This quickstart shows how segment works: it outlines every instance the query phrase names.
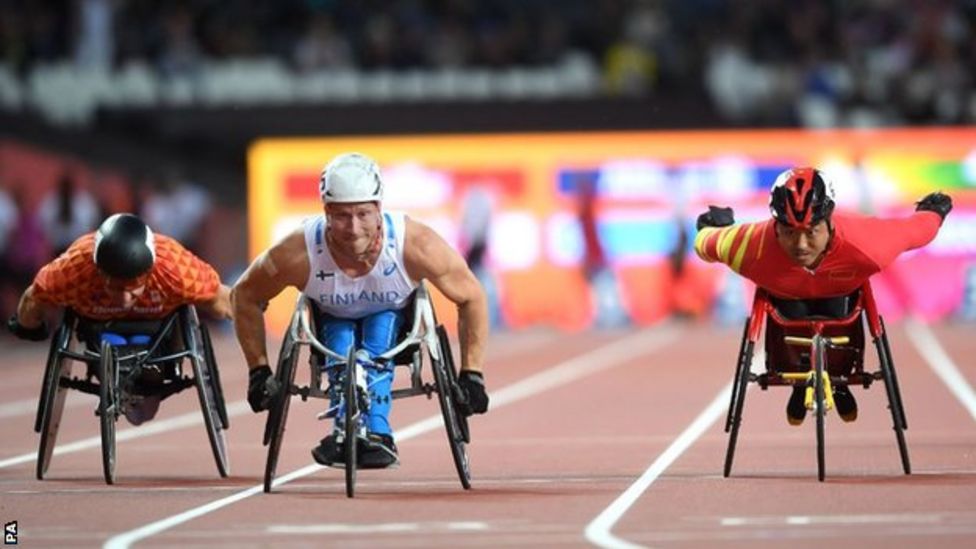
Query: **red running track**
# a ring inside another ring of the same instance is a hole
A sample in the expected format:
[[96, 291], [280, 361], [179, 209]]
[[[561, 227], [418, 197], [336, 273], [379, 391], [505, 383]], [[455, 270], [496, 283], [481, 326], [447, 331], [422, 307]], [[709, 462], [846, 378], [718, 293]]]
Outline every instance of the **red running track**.
[[288, 480], [268, 496], [260, 488], [266, 452], [260, 441], [265, 415], [252, 415], [243, 402], [247, 376], [233, 338], [219, 335], [215, 343], [232, 417], [228, 434], [232, 477], [218, 477], [192, 390], [165, 401], [156, 419], [136, 429], [120, 421], [116, 486], [102, 481], [94, 396], [72, 394], [58, 440], [64, 452], [54, 456], [47, 481], [33, 479], [37, 437], [32, 428], [46, 346], [2, 340], [6, 383], [0, 388], [0, 520], [18, 522], [21, 544], [31, 547], [126, 546], [549, 547], [885, 547], [971, 547], [976, 536], [976, 385], [976, 341], [973, 325], [897, 326], [892, 329], [892, 345], [908, 417], [913, 475], [903, 475], [881, 385], [857, 393], [861, 417], [851, 425], [827, 416], [827, 482], [817, 483], [813, 418], [800, 427], [788, 427], [784, 415], [786, 390], [750, 388], [732, 478], [721, 477], [727, 438], [722, 428], [740, 329], [676, 323], [643, 330], [565, 334], [543, 331], [493, 335], [485, 371], [493, 399], [491, 413], [472, 419], [473, 491], [460, 489], [442, 427], [426, 419], [438, 416], [436, 401], [420, 397], [397, 401], [393, 413], [403, 465], [397, 470], [360, 472], [356, 500], [345, 498], [342, 471], [313, 467], [308, 451], [328, 429], [314, 418], [323, 403], [293, 403], [278, 472]]

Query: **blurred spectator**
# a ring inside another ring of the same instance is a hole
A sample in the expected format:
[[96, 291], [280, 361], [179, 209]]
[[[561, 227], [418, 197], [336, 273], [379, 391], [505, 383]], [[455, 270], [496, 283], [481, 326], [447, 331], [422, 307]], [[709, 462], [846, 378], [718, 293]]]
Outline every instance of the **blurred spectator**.
[[94, 229], [101, 217], [97, 202], [91, 193], [77, 184], [76, 176], [67, 170], [59, 180], [55, 188], [44, 198], [39, 207], [38, 214], [39, 220], [45, 232], [47, 240], [55, 256], [60, 255], [78, 237]]
[[115, 51], [114, 14], [115, 0], [77, 0], [76, 28], [75, 62], [80, 69], [91, 71], [109, 71], [112, 67]]
[[301, 71], [306, 72], [324, 68], [346, 67], [352, 65], [352, 57], [351, 48], [346, 38], [335, 27], [334, 21], [330, 15], [325, 13], [316, 13], [309, 23], [305, 33], [299, 40], [294, 49], [294, 59], [296, 67]]
[[36, 272], [50, 257], [50, 251], [41, 222], [36, 214], [27, 208], [26, 195], [23, 185], [15, 185], [13, 193], [14, 207], [17, 212], [17, 217], [12, 229], [9, 234], [8, 245], [2, 260], [9, 275], [9, 279], [19, 294], [31, 283]]
[[151, 192], [143, 198], [143, 208], [140, 215], [145, 222], [155, 230], [180, 242], [188, 249], [199, 255], [200, 231], [211, 209], [211, 198], [204, 188], [188, 180], [178, 170], [174, 169], [164, 177], [160, 188]]
[[[163, 87], [168, 76], [193, 74], [213, 62], [260, 58], [291, 62], [299, 76], [327, 66], [369, 69], [553, 67], [572, 57], [603, 66], [605, 94], [643, 96], [656, 93], [708, 95], [717, 109], [736, 124], [828, 126], [832, 125], [959, 124], [976, 122], [976, 5], [971, 1], [872, 0], [860, 2], [825, 2], [814, 0], [708, 1], [620, 0], [472, 0], [437, 2], [394, 0], [386, 2], [183, 0], [179, 2], [124, 2], [120, 0], [77, 0], [57, 3], [8, 0], [0, 3], [0, 61], [24, 75], [40, 63], [74, 58], [80, 67], [126, 67], [131, 60], [155, 64]], [[198, 83], [184, 82], [178, 97], [192, 99]]]
[[495, 207], [494, 195], [484, 187], [477, 186], [470, 189], [464, 197], [460, 225], [460, 249], [469, 267], [478, 279], [484, 289], [488, 303], [489, 321], [492, 329], [500, 328], [503, 324], [501, 309], [499, 284], [494, 274], [488, 266], [487, 259], [493, 212]]
[[8, 246], [10, 245], [12, 233], [18, 218], [18, 213], [16, 205], [6, 187], [6, 181], [0, 174], [0, 318], [7, 318], [15, 306], [14, 301], [20, 289], [13, 287], [12, 274], [9, 270], [6, 259]]
[[467, 192], [463, 201], [460, 235], [461, 239], [460, 246], [469, 267], [475, 272], [484, 266], [493, 209], [493, 198], [487, 189], [480, 187], [474, 187]]
[[576, 179], [576, 192], [578, 203], [578, 216], [583, 242], [583, 273], [591, 287], [594, 310], [594, 327], [603, 328], [619, 327], [630, 323], [629, 316], [621, 297], [616, 275], [608, 264], [602, 242], [599, 235], [597, 210], [598, 196], [598, 181], [595, 174], [583, 174]]

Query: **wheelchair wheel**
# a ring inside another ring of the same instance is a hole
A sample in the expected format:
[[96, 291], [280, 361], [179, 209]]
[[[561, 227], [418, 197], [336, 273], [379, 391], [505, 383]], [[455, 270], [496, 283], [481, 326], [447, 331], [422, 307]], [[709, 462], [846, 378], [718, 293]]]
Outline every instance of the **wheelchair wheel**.
[[278, 383], [278, 391], [273, 397], [268, 411], [263, 442], [268, 448], [264, 479], [264, 493], [270, 493], [276, 474], [276, 469], [292, 394], [291, 390], [296, 372], [300, 349], [293, 341], [290, 329], [282, 342], [275, 373], [275, 378]]
[[732, 390], [730, 396], [730, 402], [724, 429], [727, 434], [731, 430], [733, 411], [737, 399], [739, 386], [738, 382], [743, 366], [744, 353], [748, 339], [748, 330], [751, 318], [747, 317], [744, 324], [742, 338], [740, 344], [740, 348], [737, 357], [737, 361], [735, 373], [733, 379]]
[[343, 391], [345, 408], [344, 415], [344, 439], [346, 495], [350, 498], [354, 497], [357, 472], [357, 453], [360, 413], [357, 391], [357, 364], [354, 346], [350, 346], [346, 366]]
[[61, 378], [67, 377], [65, 369], [67, 361], [60, 353], [68, 348], [72, 331], [67, 317], [61, 324], [52, 339], [39, 402], [35, 426], [35, 431], [41, 435], [36, 466], [36, 479], [42, 480], [48, 469], [55, 445], [64, 407], [67, 391], [66, 387], [61, 386]]
[[[883, 318], [879, 316], [882, 330], [881, 340], [884, 350], [887, 368], [890, 372], [890, 379], [893, 390], [894, 401], [897, 401], [898, 412], [898, 416], [900, 420], [901, 429], [906, 430], [908, 429], [907, 421], [902, 403], [901, 394], [893, 359], [887, 335], [887, 330], [885, 326]], [[888, 382], [886, 379], [886, 386]]]
[[818, 335], [814, 337], [813, 351], [815, 358], [814, 396], [816, 409], [817, 454], [818, 474], [818, 480], [822, 482], [825, 478], [825, 388], [823, 376], [827, 375], [825, 365], [826, 348], [823, 338]]
[[100, 396], [98, 411], [100, 423], [102, 459], [104, 479], [108, 485], [114, 484], [114, 475], [116, 460], [116, 438], [115, 434], [116, 423], [119, 412], [118, 369], [114, 349], [110, 343], [103, 341], [100, 350], [100, 366], [99, 370]]
[[744, 407], [745, 394], [749, 380], [750, 370], [755, 345], [753, 341], [747, 341], [740, 355], [740, 359], [736, 369], [737, 373], [733, 381], [733, 388], [734, 398], [730, 404], [730, 411], [729, 440], [724, 465], [723, 476], [728, 477], [731, 471], [739, 429], [741, 424], [742, 414]]
[[204, 351], [204, 357], [209, 367], [212, 377], [212, 385], [214, 390], [217, 408], [217, 412], [223, 429], [229, 429], [229, 417], [226, 408], [226, 404], [220, 379], [219, 369], [215, 356], [209, 330], [206, 324], [201, 323], [200, 328], [202, 343]]
[[440, 360], [431, 360], [437, 391], [439, 403], [447, 436], [456, 470], [462, 486], [466, 490], [471, 488], [471, 478], [469, 460], [466, 452], [467, 432], [467, 421], [463, 414], [458, 410], [456, 397], [459, 391], [454, 370], [453, 359], [446, 331], [443, 325], [438, 325], [436, 329], [440, 350]]
[[439, 325], [437, 331], [438, 340], [442, 350], [446, 350], [443, 354], [445, 366], [444, 370], [448, 377], [449, 384], [447, 385], [451, 388], [453, 397], [452, 402], [455, 411], [455, 415], [462, 439], [466, 443], [470, 443], [470, 432], [469, 428], [468, 417], [462, 413], [458, 407], [459, 399], [463, 397], [458, 380], [458, 369], [455, 364], [448, 336], [446, 330], [443, 325]]
[[902, 401], [887, 338], [887, 332], [882, 321], [882, 335], [874, 341], [878, 351], [880, 366], [882, 373], [897, 442], [904, 473], [911, 474], [910, 460], [903, 430], [907, 428]]
[[193, 369], [195, 384], [207, 434], [215, 460], [219, 475], [225, 478], [229, 475], [229, 466], [227, 448], [222, 423], [219, 417], [214, 375], [210, 364], [203, 358], [201, 327], [194, 311], [188, 307], [184, 307], [181, 316], [184, 341], [189, 347], [190, 353], [189, 358]]

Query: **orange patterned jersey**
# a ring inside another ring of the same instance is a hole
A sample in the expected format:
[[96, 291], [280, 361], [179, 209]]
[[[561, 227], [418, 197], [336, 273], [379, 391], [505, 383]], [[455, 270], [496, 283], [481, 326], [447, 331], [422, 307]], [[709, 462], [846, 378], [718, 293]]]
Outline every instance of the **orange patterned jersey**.
[[97, 320], [124, 319], [150, 319], [164, 317], [183, 304], [204, 303], [214, 299], [220, 286], [219, 276], [211, 266], [187, 250], [175, 240], [162, 235], [154, 235], [156, 260], [142, 287], [127, 294], [124, 298], [119, 296], [120, 292], [111, 292], [107, 286], [108, 279], [100, 273], [94, 262], [94, 232], [79, 238], [60, 256], [42, 268], [33, 280], [34, 297], [40, 301], [72, 309], [82, 316]]
[[921, 211], [902, 219], [885, 219], [851, 214], [837, 213], [832, 216], [834, 234], [820, 264], [813, 270], [807, 269], [792, 260], [777, 242], [773, 220], [717, 228], [705, 227], [696, 235], [695, 252], [705, 261], [723, 263], [777, 297], [792, 299], [825, 298], [846, 295], [857, 289], [872, 276], [886, 267], [905, 251], [923, 246], [935, 238], [942, 220], [935, 212]]

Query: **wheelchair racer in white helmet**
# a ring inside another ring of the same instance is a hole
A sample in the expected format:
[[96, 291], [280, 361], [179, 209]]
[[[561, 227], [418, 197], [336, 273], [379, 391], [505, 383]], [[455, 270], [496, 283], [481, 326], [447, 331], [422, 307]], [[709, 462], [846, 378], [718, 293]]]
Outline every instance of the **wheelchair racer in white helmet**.
[[[488, 403], [482, 372], [484, 346], [488, 331], [487, 303], [483, 290], [461, 256], [428, 226], [406, 216], [403, 212], [382, 211], [383, 179], [376, 162], [361, 153], [339, 154], [323, 168], [319, 184], [324, 213], [305, 219], [302, 225], [257, 257], [233, 288], [235, 328], [250, 371], [248, 399], [255, 413], [267, 408], [270, 398], [265, 381], [272, 375], [267, 355], [262, 314], [265, 304], [289, 285], [296, 288], [316, 304], [320, 340], [329, 348], [344, 355], [352, 345], [366, 350], [373, 359], [395, 345], [404, 319], [404, 309], [420, 280], [427, 280], [457, 306], [461, 351], [460, 387], [468, 394], [468, 413], [485, 413]], [[381, 363], [367, 371], [370, 400], [366, 424], [376, 451], [361, 452], [358, 458], [360, 468], [382, 468], [397, 464], [398, 457], [389, 420], [393, 367]], [[345, 457], [333, 431], [312, 452], [314, 460], [325, 465], [341, 465]], [[338, 374], [330, 359], [323, 365], [332, 382]]]

